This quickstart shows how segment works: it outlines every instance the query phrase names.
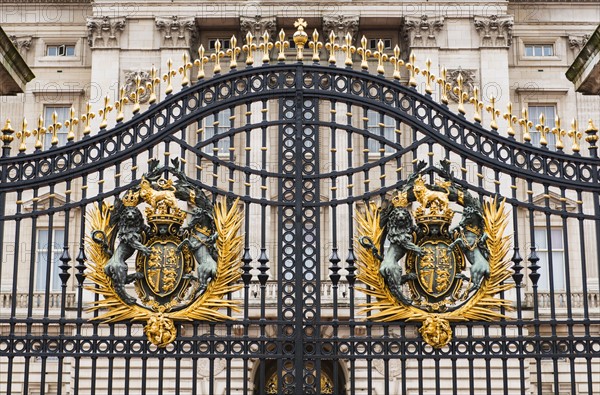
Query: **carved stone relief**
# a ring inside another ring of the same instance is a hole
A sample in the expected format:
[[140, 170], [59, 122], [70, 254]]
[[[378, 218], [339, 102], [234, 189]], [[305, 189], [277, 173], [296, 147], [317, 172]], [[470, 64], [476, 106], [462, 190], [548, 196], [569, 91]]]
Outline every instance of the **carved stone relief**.
[[119, 39], [122, 32], [125, 28], [126, 22], [125, 18], [111, 18], [107, 16], [101, 17], [91, 17], [87, 18], [88, 44], [93, 48], [119, 48]]
[[426, 15], [422, 15], [420, 18], [410, 17], [406, 17], [404, 27], [404, 33], [408, 40], [410, 47], [437, 47], [437, 35], [442, 29], [444, 25], [444, 17], [434, 18], [430, 18]]

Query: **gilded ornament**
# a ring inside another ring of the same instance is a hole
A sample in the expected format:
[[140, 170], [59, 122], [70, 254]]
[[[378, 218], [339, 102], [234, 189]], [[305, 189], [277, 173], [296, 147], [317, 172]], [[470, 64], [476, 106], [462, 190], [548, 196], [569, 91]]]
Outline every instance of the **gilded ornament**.
[[[361, 291], [371, 296], [373, 301], [365, 303], [363, 313], [370, 312], [369, 319], [376, 321], [414, 321], [422, 323], [420, 332], [424, 341], [435, 348], [445, 347], [452, 339], [451, 322], [471, 320], [493, 320], [505, 317], [497, 310], [510, 308], [510, 301], [497, 298], [497, 294], [510, 289], [513, 285], [503, 283], [511, 276], [510, 263], [507, 257], [510, 237], [503, 235], [509, 221], [504, 203], [493, 199], [482, 204], [463, 187], [455, 182], [447, 161], [437, 171], [441, 178], [433, 185], [428, 185], [422, 175], [426, 162], [419, 162], [417, 168], [391, 200], [383, 202], [380, 208], [372, 201], [365, 210], [357, 213], [358, 231], [357, 239], [358, 263], [358, 279], [366, 285]], [[451, 204], [462, 205], [462, 217], [457, 227], [449, 228], [456, 211]], [[387, 238], [390, 247], [383, 247]]]
[[[171, 166], [158, 166], [158, 161], [152, 160], [148, 171], [137, 186], [131, 188], [111, 206], [96, 206], [90, 214], [91, 235], [88, 239], [89, 269], [87, 277], [94, 285], [86, 288], [105, 297], [92, 305], [91, 310], [103, 310], [96, 319], [105, 322], [115, 322], [129, 320], [146, 321], [145, 332], [149, 340], [159, 347], [164, 347], [174, 341], [177, 335], [174, 322], [196, 320], [218, 321], [232, 318], [218, 310], [225, 307], [237, 311], [238, 301], [223, 299], [226, 295], [240, 288], [236, 283], [240, 276], [240, 258], [242, 243], [239, 233], [242, 222], [242, 215], [234, 201], [232, 205], [220, 200], [214, 206], [203, 191], [194, 186], [180, 170], [180, 164], [176, 158]], [[130, 273], [127, 261], [135, 255], [135, 271]], [[136, 295], [129, 294], [125, 286], [134, 282]], [[184, 211], [179, 206], [183, 201], [193, 208], [191, 212]], [[187, 226], [182, 226], [190, 214]], [[145, 205], [144, 212], [140, 208], [141, 203]]]

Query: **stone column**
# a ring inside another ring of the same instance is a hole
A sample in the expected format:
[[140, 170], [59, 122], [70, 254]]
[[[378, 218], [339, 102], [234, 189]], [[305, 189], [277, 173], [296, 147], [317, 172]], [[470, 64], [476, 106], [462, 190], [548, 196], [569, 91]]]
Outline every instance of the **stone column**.
[[[356, 45], [359, 26], [359, 16], [324, 16], [322, 23], [323, 36], [321, 40], [325, 43], [329, 42], [329, 35], [333, 31], [337, 38], [337, 42], [340, 46], [345, 44], [344, 37], [349, 33], [353, 38], [354, 45]], [[337, 222], [337, 232], [336, 239], [339, 257], [343, 261], [339, 264], [342, 268], [346, 266], [345, 260], [348, 255], [350, 233], [348, 226], [349, 221], [353, 221], [353, 217], [348, 213], [346, 204], [338, 207], [335, 219], [329, 212], [329, 220]], [[335, 160], [335, 170], [342, 171], [349, 168], [347, 133], [342, 130], [337, 130], [335, 138], [336, 155]], [[328, 172], [333, 169], [334, 163], [330, 149], [332, 145], [330, 130], [321, 128], [321, 133], [325, 133], [320, 140], [322, 144], [320, 152], [323, 172]], [[321, 194], [331, 199], [333, 195], [331, 187], [336, 186], [336, 199], [345, 199], [349, 193], [347, 176], [337, 178], [335, 186], [326, 181], [321, 186]], [[326, 248], [322, 249], [322, 278], [328, 279], [330, 262], [328, 260], [334, 240], [331, 240], [332, 234], [330, 229], [327, 233], [323, 232], [322, 241]], [[348, 109], [345, 103], [338, 103], [331, 110], [335, 111], [335, 118], [337, 122], [343, 125], [347, 123], [347, 115]], [[353, 138], [353, 160], [352, 167], [356, 167], [362, 159], [362, 139]], [[352, 194], [356, 195], [362, 192], [364, 184], [362, 174], [354, 174]], [[336, 66], [344, 69], [345, 53], [341, 50], [336, 53]], [[320, 117], [327, 121], [331, 120], [331, 112], [321, 104]], [[362, 126], [362, 114], [355, 114], [352, 119], [354, 126]], [[344, 275], [345, 271], [339, 273]]]
[[[254, 53], [254, 59], [253, 68], [261, 67], [264, 53], [264, 47], [260, 47], [261, 38], [266, 31], [269, 35], [269, 41], [275, 41], [277, 32], [275, 16], [264, 17], [260, 16], [250, 17], [240, 16], [240, 34], [238, 46], [242, 47], [246, 42], [246, 34], [251, 33], [258, 48]], [[262, 130], [259, 126], [251, 131], [250, 150], [250, 166], [254, 169], [263, 169]], [[277, 265], [277, 259], [274, 246], [277, 241], [277, 232], [266, 230], [265, 243], [266, 252], [270, 260], [268, 275], [270, 280], [275, 280], [275, 269]], [[275, 158], [277, 154], [276, 133], [274, 137], [270, 133], [276, 129], [267, 130], [267, 160], [265, 164], [265, 170], [277, 172], [277, 162]], [[272, 216], [277, 212], [266, 209], [264, 219], [261, 215], [261, 209], [259, 205], [251, 205], [249, 215], [251, 224], [260, 224], [263, 220], [268, 224], [272, 223]], [[261, 240], [261, 235], [258, 227], [256, 232], [250, 232], [250, 243], [252, 256], [255, 261], [260, 256]], [[259, 124], [263, 119], [262, 102], [252, 102], [250, 109], [251, 113], [249, 121], [253, 124]], [[262, 182], [259, 176], [250, 179], [250, 195], [258, 198], [262, 196], [261, 186]], [[245, 135], [243, 134], [237, 139], [240, 143], [237, 151], [245, 160], [245, 152], [239, 148], [245, 146]], [[266, 114], [267, 120], [277, 117], [276, 109], [267, 104], [268, 110]], [[274, 193], [273, 186], [267, 185], [267, 199]], [[243, 113], [238, 115], [238, 122], [246, 123], [246, 117]], [[259, 274], [259, 270], [253, 270], [253, 275]], [[240, 185], [246, 182], [241, 180]]]
[[[190, 62], [198, 56], [190, 53], [192, 40], [197, 34], [197, 29], [195, 21], [193, 17], [184, 17], [173, 16], [169, 17], [155, 17], [155, 25], [160, 34], [160, 65], [154, 65], [160, 72], [160, 76], [167, 74], [167, 63], [169, 59], [173, 62], [173, 70], [184, 63], [182, 57], [185, 51], [190, 57]], [[178, 74], [173, 80], [173, 89], [175, 93], [179, 90], [182, 76]], [[159, 100], [163, 100], [166, 95], [166, 84], [161, 84], [160, 94], [158, 96]]]
[[[444, 19], [442, 16], [433, 18], [423, 14], [421, 17], [406, 17], [403, 29], [404, 35], [409, 47], [409, 52], [406, 56], [407, 59], [411, 52], [415, 55], [417, 65], [424, 70], [427, 59], [431, 60], [431, 71], [435, 76], [440, 76], [439, 53], [440, 44], [438, 40], [439, 33], [444, 29]], [[431, 85], [436, 99], [439, 100], [437, 85], [434, 81]], [[419, 91], [425, 92], [425, 86], [423, 81], [423, 86], [419, 87]], [[421, 82], [424, 78], [418, 78], [417, 81]]]
[[[120, 67], [120, 59], [121, 35], [125, 28], [126, 24], [125, 18], [111, 18], [107, 16], [87, 17], [88, 43], [92, 50], [91, 73], [91, 80], [93, 85], [91, 90], [89, 99], [94, 111], [97, 112], [104, 107], [104, 97], [108, 96], [112, 105], [118, 98], [118, 87]], [[96, 134], [102, 121], [102, 117], [98, 113], [91, 123], [91, 134]], [[114, 114], [110, 113], [107, 117], [108, 121], [107, 129], [115, 125], [115, 118]]]

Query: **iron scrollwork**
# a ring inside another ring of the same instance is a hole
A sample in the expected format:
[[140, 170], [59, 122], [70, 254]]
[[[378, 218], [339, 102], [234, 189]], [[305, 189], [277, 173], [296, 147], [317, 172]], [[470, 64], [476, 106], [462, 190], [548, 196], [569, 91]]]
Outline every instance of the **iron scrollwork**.
[[[417, 164], [417, 169], [390, 201], [385, 201], [380, 208], [372, 202], [365, 211], [357, 213], [358, 227], [359, 279], [369, 287], [362, 291], [374, 297], [376, 301], [365, 303], [366, 311], [380, 310], [369, 317], [377, 321], [405, 320], [423, 322], [420, 332], [425, 342], [438, 349], [452, 341], [451, 321], [499, 319], [503, 316], [496, 308], [510, 307], [509, 301], [495, 297], [499, 292], [509, 290], [512, 286], [503, 282], [511, 275], [510, 264], [506, 257], [509, 246], [509, 237], [504, 236], [508, 216], [503, 203], [494, 199], [483, 204], [454, 180], [448, 162], [443, 162], [438, 172], [442, 177], [433, 185], [426, 184], [422, 172], [425, 162]], [[463, 207], [461, 220], [456, 227], [450, 228], [455, 212], [451, 204], [457, 204]], [[414, 202], [417, 206], [413, 211], [409, 208]], [[386, 239], [390, 246], [384, 248]]]
[[[179, 160], [172, 161], [173, 166], [159, 166], [157, 160], [151, 160], [149, 171], [143, 175], [139, 184], [126, 191], [122, 198], [117, 197], [112, 205], [96, 206], [90, 214], [91, 233], [88, 241], [89, 269], [87, 276], [95, 286], [87, 288], [105, 298], [94, 303], [91, 309], [106, 309], [96, 319], [106, 322], [129, 320], [146, 320], [145, 332], [150, 341], [160, 347], [165, 347], [176, 339], [175, 320], [222, 320], [231, 318], [217, 310], [229, 307], [235, 310], [238, 302], [222, 298], [241, 287], [235, 284], [240, 277], [241, 237], [239, 233], [243, 217], [236, 202], [217, 201], [214, 206], [201, 189], [192, 184], [179, 168]], [[137, 252], [134, 272], [130, 274], [127, 260]], [[135, 282], [136, 297], [127, 292], [126, 285]], [[193, 211], [187, 211], [178, 206], [185, 202]], [[181, 227], [190, 215], [187, 226]], [[140, 209], [139, 205], [144, 205], [144, 215]]]

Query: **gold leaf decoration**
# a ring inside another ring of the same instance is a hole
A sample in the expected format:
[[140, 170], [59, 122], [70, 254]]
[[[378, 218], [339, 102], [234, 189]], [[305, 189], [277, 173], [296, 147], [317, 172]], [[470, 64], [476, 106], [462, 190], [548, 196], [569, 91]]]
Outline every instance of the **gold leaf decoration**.
[[[359, 313], [371, 313], [367, 319], [380, 322], [403, 321], [422, 322], [424, 326], [420, 331], [428, 335], [424, 340], [434, 338], [435, 340], [426, 342], [436, 348], [441, 348], [451, 340], [452, 336], [446, 331], [446, 322], [475, 321], [490, 321], [505, 318], [500, 309], [511, 310], [511, 304], [509, 300], [497, 298], [497, 295], [514, 287], [512, 283], [505, 283], [512, 273], [508, 252], [510, 248], [510, 236], [504, 235], [508, 222], [508, 216], [504, 201], [499, 203], [496, 198], [485, 202], [483, 207], [485, 228], [488, 238], [486, 242], [490, 252], [490, 276], [484, 279], [475, 294], [456, 309], [445, 313], [430, 313], [414, 306], [401, 303], [391, 293], [379, 271], [380, 262], [371, 251], [356, 241], [355, 245], [358, 255], [357, 268], [358, 266], [357, 279], [366, 285], [365, 288], [356, 288], [375, 299], [360, 306], [366, 307]], [[380, 208], [371, 202], [365, 211], [356, 213], [358, 235], [369, 237], [376, 246], [380, 245], [384, 229], [380, 225]], [[438, 331], [438, 336], [431, 336], [433, 331]]]
[[[243, 214], [239, 208], [237, 199], [229, 208], [224, 200], [219, 200], [214, 207], [215, 226], [218, 234], [217, 243], [218, 256], [216, 277], [208, 284], [205, 293], [181, 310], [170, 312], [165, 310], [164, 306], [148, 308], [137, 304], [128, 305], [116, 294], [110, 278], [103, 271], [110, 257], [100, 244], [95, 242], [90, 236], [86, 237], [88, 260], [86, 277], [93, 284], [85, 288], [105, 298], [94, 302], [89, 308], [90, 311], [100, 310], [99, 315], [93, 319], [108, 323], [126, 321], [146, 321], [145, 331], [150, 341], [159, 347], [165, 347], [175, 339], [177, 333], [172, 321], [190, 321], [194, 320], [213, 321], [227, 320], [232, 318], [218, 310], [228, 308], [238, 312], [239, 301], [224, 299], [226, 295], [241, 288], [242, 284], [236, 284], [241, 277], [241, 266], [242, 236], [240, 232], [243, 220]], [[107, 242], [115, 237], [114, 228], [110, 226], [111, 207], [104, 204], [100, 207], [96, 204], [89, 216], [88, 222], [91, 229], [104, 232]]]

